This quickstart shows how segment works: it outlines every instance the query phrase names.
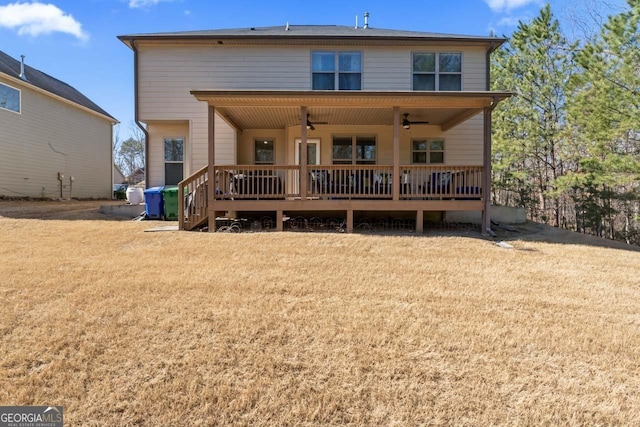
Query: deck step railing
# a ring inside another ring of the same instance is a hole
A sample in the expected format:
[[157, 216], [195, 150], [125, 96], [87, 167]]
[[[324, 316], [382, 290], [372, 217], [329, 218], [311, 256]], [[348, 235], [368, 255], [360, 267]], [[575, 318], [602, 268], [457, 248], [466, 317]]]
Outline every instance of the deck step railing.
[[179, 228], [182, 230], [190, 230], [203, 224], [208, 218], [208, 201], [207, 197], [208, 175], [208, 167], [205, 166], [178, 184], [179, 218]]

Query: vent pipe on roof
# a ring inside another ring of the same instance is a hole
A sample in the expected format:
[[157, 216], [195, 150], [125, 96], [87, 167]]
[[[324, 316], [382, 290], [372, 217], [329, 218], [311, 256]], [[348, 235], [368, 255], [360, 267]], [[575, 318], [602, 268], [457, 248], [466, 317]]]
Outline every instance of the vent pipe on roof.
[[289, 24], [288, 20], [286, 23], [285, 31], [290, 31]]
[[25, 55], [20, 55], [21, 59], [20, 75], [19, 76], [21, 79], [26, 81], [27, 80], [26, 78], [24, 65], [24, 61]]
[[355, 19], [355, 29], [358, 29], [358, 17], [356, 14]]
[[363, 28], [365, 29], [369, 28], [368, 19], [370, 15], [369, 16], [369, 12], [365, 12], [364, 15], [364, 23]]

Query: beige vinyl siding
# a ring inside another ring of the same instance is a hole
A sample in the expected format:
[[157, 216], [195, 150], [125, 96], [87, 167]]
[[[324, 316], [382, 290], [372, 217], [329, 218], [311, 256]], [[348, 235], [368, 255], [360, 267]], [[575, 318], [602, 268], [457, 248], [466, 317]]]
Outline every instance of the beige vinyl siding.
[[363, 56], [363, 90], [372, 91], [379, 90], [396, 91], [411, 90], [412, 80], [412, 58], [410, 50], [385, 49], [381, 48], [369, 48], [364, 51]]
[[[363, 90], [399, 91], [412, 89], [412, 51], [463, 52], [463, 91], [484, 91], [486, 82], [485, 53], [484, 48], [431, 48], [427, 46], [420, 46], [397, 48], [390, 47], [328, 46], [303, 47], [299, 46], [231, 46], [141, 45], [139, 49], [139, 113], [142, 122], [186, 121], [190, 123], [189, 135], [190, 147], [188, 162], [190, 171], [195, 171], [207, 164], [207, 104], [198, 101], [190, 94], [190, 90], [253, 89], [278, 90], [311, 90], [311, 52], [315, 50], [344, 51], [361, 51], [363, 55]], [[222, 120], [216, 117], [216, 163], [236, 163], [236, 132]], [[162, 167], [151, 163], [151, 183], [156, 182], [153, 168]], [[292, 146], [288, 147], [286, 161], [293, 161]], [[455, 151], [454, 159], [467, 158]]]
[[[400, 163], [406, 165], [411, 164], [411, 140], [417, 138], [445, 138], [445, 165], [483, 165], [483, 118], [481, 113], [466, 122], [446, 132], [441, 131], [440, 127], [432, 125], [414, 126], [409, 130], [400, 129]], [[393, 165], [393, 126], [329, 126], [325, 125], [308, 134], [308, 138], [320, 139], [321, 163], [327, 165], [332, 165], [332, 141], [334, 135], [375, 135], [377, 164]], [[300, 138], [300, 130], [298, 126], [288, 127], [287, 154], [287, 159], [282, 159], [277, 152], [277, 164], [294, 164], [294, 142], [296, 138]], [[240, 148], [239, 158], [248, 158], [252, 154], [244, 151], [252, 149], [250, 145], [244, 143]], [[256, 135], [265, 131], [255, 131]]]
[[[100, 198], [111, 197], [112, 169], [112, 156], [111, 151], [112, 125], [109, 120], [88, 112], [23, 85], [0, 76], [0, 82], [21, 90], [21, 113], [19, 114], [0, 109], [0, 149], [3, 153], [0, 157], [0, 195], [60, 198], [60, 181], [58, 181], [58, 171], [65, 175], [63, 182], [63, 197]], [[72, 187], [68, 186], [71, 175], [75, 178]]]
[[[179, 121], [173, 120], [148, 122], [149, 142], [149, 163], [147, 175], [147, 187], [161, 186], [165, 185], [164, 162], [164, 138], [180, 137], [185, 139], [184, 156], [184, 178], [208, 164], [208, 116], [206, 104], [202, 103], [203, 110], [190, 121]], [[235, 130], [228, 126], [217, 114], [215, 118], [216, 140], [215, 155], [217, 164], [236, 164], [236, 155]]]
[[164, 138], [184, 138], [184, 157], [185, 161], [183, 173], [186, 178], [189, 174], [188, 154], [190, 150], [190, 143], [189, 126], [188, 122], [173, 122], [164, 124], [148, 123], [149, 143], [149, 164], [146, 176], [146, 187], [153, 187], [165, 185], [164, 160]]
[[486, 51], [483, 49], [465, 49], [460, 51], [463, 52], [463, 91], [486, 91]]

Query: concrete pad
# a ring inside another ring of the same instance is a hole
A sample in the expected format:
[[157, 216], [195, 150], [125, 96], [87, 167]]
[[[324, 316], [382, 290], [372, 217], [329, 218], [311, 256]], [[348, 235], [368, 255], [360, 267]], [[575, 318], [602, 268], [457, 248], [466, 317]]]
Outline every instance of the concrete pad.
[[100, 205], [100, 213], [108, 215], [113, 216], [132, 219], [137, 217], [141, 214], [145, 212], [145, 205], [143, 204], [136, 205], [126, 204], [115, 204], [111, 205]]

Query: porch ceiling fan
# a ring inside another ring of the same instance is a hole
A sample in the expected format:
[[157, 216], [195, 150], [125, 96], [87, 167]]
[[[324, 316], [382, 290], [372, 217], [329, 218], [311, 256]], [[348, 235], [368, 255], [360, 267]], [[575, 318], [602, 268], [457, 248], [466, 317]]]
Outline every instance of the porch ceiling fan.
[[310, 114], [307, 114], [307, 121], [306, 125], [307, 129], [311, 130], [315, 130], [315, 126], [314, 125], [324, 124], [328, 124], [328, 122], [311, 122], [309, 118], [310, 118]]
[[411, 121], [408, 119], [409, 113], [405, 113], [402, 122], [402, 127], [407, 130], [410, 129], [411, 124], [429, 124], [429, 122], [427, 121]]

